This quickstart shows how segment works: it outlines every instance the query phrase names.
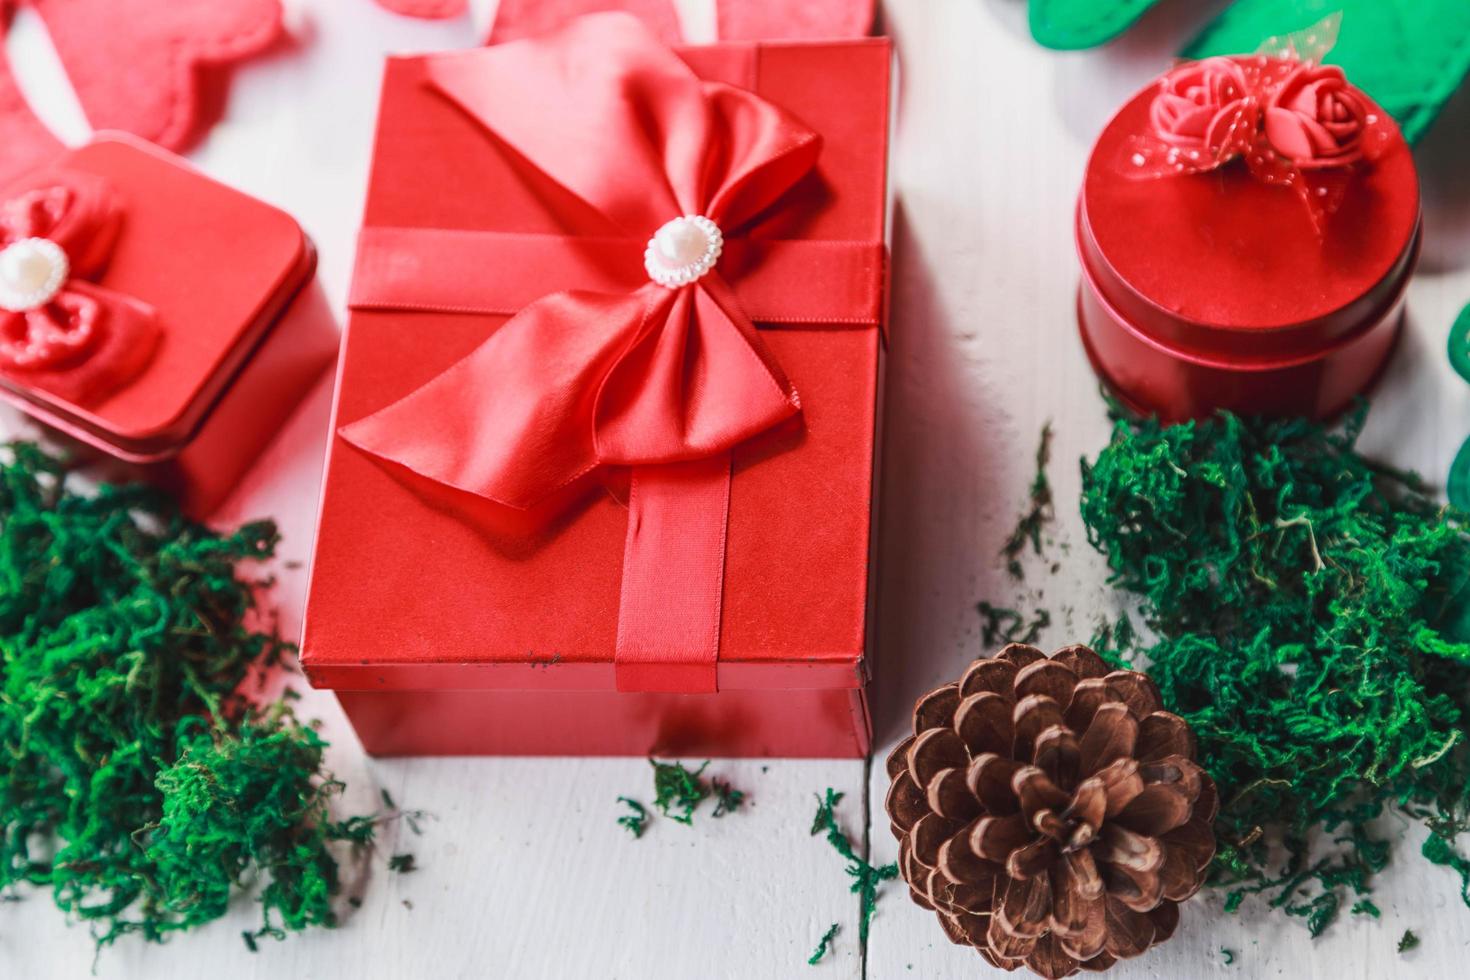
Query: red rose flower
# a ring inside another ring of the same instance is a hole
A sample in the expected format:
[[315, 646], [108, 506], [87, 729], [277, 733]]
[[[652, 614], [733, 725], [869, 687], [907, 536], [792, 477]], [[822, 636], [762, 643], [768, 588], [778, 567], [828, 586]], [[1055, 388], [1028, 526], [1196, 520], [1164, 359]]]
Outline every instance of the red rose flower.
[[1156, 136], [1166, 143], [1183, 151], [1220, 150], [1230, 141], [1233, 135], [1228, 128], [1239, 120], [1239, 103], [1248, 93], [1248, 84], [1241, 66], [1232, 58], [1216, 57], [1184, 65], [1163, 77], [1160, 91], [1151, 104], [1151, 124]]
[[1368, 124], [1368, 100], [1362, 92], [1348, 83], [1341, 69], [1335, 66], [1306, 66], [1293, 73], [1271, 97], [1265, 112], [1265, 135], [1274, 150], [1301, 169], [1317, 169], [1350, 165], [1363, 158], [1363, 136]]

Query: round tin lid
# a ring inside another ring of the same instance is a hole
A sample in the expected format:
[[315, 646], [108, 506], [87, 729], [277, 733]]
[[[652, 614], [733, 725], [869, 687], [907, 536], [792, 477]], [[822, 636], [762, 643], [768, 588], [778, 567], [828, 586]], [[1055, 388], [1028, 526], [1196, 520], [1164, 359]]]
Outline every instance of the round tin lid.
[[1105, 297], [1142, 332], [1189, 351], [1216, 356], [1304, 353], [1339, 339], [1376, 320], [1411, 271], [1420, 212], [1418, 176], [1408, 146], [1395, 129], [1389, 146], [1378, 158], [1355, 169], [1340, 207], [1325, 218], [1320, 231], [1296, 189], [1258, 182], [1239, 159], [1208, 173], [1147, 179], [1129, 175], [1126, 165], [1131, 137], [1147, 131], [1156, 82], [1127, 102], [1102, 132], [1089, 160], [1079, 207], [1079, 247], [1087, 270]]

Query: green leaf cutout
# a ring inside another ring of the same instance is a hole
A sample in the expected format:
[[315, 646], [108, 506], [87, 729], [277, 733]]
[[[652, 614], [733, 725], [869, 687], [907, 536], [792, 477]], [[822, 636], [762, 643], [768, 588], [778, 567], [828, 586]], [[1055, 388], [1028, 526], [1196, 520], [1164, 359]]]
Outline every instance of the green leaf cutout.
[[[1470, 70], [1470, 0], [1239, 0], [1223, 12], [1183, 52], [1189, 58], [1254, 52], [1265, 39], [1305, 29], [1335, 11], [1343, 14], [1340, 40], [1326, 61], [1342, 66], [1350, 78], [1396, 118], [1409, 142], [1417, 142]], [[1068, 50], [1098, 46], [1121, 34], [1160, 0], [1031, 0], [1029, 8], [1030, 29], [1037, 42], [1049, 48]]]
[[1266, 38], [1303, 29], [1336, 11], [1343, 13], [1339, 41], [1325, 61], [1341, 66], [1352, 81], [1366, 91], [1397, 119], [1408, 141], [1417, 142], [1470, 69], [1470, 0], [1241, 0], [1227, 9], [1190, 44], [1183, 54], [1190, 58], [1251, 52]]
[[[1457, 318], [1450, 331], [1447, 344], [1450, 363], [1454, 370], [1466, 381], [1470, 381], [1470, 305], [1467, 305]], [[1470, 440], [1466, 441], [1455, 458], [1448, 475], [1446, 490], [1449, 503], [1463, 510], [1470, 510]], [[1470, 628], [1470, 603], [1466, 603], [1462, 621]]]
[[1072, 50], [1097, 46], [1121, 34], [1159, 0], [1031, 0], [1029, 8], [1030, 29], [1036, 41], [1046, 47], [1062, 50]]

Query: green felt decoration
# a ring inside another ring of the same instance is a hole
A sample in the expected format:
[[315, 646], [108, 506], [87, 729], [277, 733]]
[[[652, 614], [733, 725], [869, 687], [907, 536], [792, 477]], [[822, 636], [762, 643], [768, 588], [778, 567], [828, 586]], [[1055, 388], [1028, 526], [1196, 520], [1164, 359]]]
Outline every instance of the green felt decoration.
[[1470, 3], [1465, 0], [1238, 0], [1201, 33], [1183, 52], [1189, 58], [1253, 52], [1265, 38], [1302, 30], [1336, 12], [1343, 14], [1338, 42], [1324, 60], [1342, 67], [1351, 81], [1366, 91], [1398, 121], [1408, 141], [1417, 142], [1470, 70]]
[[[1399, 123], [1408, 141], [1416, 143], [1470, 70], [1470, 3], [1465, 0], [1237, 0], [1187, 46], [1183, 56], [1191, 58], [1255, 52], [1264, 40], [1307, 28], [1333, 13], [1343, 13], [1340, 41], [1325, 61], [1342, 66], [1351, 80], [1375, 98]], [[1125, 31], [1159, 0], [1030, 0], [1029, 17], [1033, 37], [1044, 46], [1057, 49], [1079, 49], [1103, 44]]]
[[1470, 383], [1470, 305], [1467, 305], [1460, 313], [1450, 330], [1447, 344], [1449, 358], [1454, 371]]
[[[1466, 381], [1470, 381], [1470, 306], [1466, 306], [1450, 329], [1447, 343], [1449, 360], [1455, 371]], [[1461, 447], [1452, 465], [1447, 480], [1447, 496], [1451, 503], [1462, 509], [1470, 510], [1470, 440]]]
[[1031, 31], [1037, 42], [1047, 47], [1062, 50], [1074, 50], [1100, 45], [1122, 33], [1159, 0], [1031, 0], [1028, 10]]
[[1458, 508], [1470, 510], [1470, 441], [1466, 441], [1461, 447], [1451, 465], [1446, 484], [1446, 494], [1450, 502]]

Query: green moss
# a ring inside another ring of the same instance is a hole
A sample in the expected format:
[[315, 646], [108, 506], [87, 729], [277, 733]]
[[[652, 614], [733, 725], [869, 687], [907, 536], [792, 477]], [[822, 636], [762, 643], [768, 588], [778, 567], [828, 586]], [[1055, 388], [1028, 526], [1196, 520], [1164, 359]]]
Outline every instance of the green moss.
[[1035, 473], [1029, 489], [1027, 506], [1002, 547], [1001, 554], [1005, 560], [1007, 570], [1012, 577], [1019, 580], [1025, 577], [1021, 559], [1028, 545], [1037, 557], [1043, 554], [1042, 531], [1054, 516], [1053, 493], [1047, 473], [1050, 458], [1053, 430], [1049, 421], [1042, 428], [1035, 457]]
[[827, 954], [832, 947], [836, 936], [840, 930], [840, 924], [833, 923], [820, 940], [817, 946], [807, 961], [809, 965], [817, 965]]
[[[1416, 478], [1372, 463], [1354, 450], [1365, 408], [1335, 431], [1304, 421], [1249, 421], [1225, 414], [1208, 421], [1174, 426], [1119, 421], [1110, 444], [1083, 472], [1082, 513], [1091, 541], [1107, 558], [1114, 584], [1137, 595], [1151, 638], [1108, 653], [1137, 655], [1157, 682], [1167, 705], [1189, 721], [1198, 736], [1201, 760], [1219, 783], [1222, 799], [1214, 880], [1232, 891], [1226, 906], [1235, 909], [1246, 894], [1260, 893], [1319, 933], [1334, 919], [1347, 891], [1362, 892], [1390, 857], [1389, 843], [1375, 835], [1372, 822], [1390, 806], [1425, 821], [1433, 832], [1424, 855], [1470, 876], [1470, 868], [1451, 843], [1465, 829], [1470, 790], [1466, 713], [1470, 678], [1470, 542], [1465, 515], [1438, 502]], [[1271, 844], [1284, 845], [1286, 861], [1272, 861]]]
[[700, 777], [708, 764], [708, 760], [696, 770], [689, 770], [679, 763], [665, 763], [649, 759], [654, 771], [655, 805], [663, 815], [686, 825], [692, 824], [693, 813], [700, 803], [710, 795], [710, 789]]
[[322, 770], [322, 739], [282, 705], [261, 709], [240, 693], [252, 673], [277, 661], [288, 645], [251, 625], [256, 589], [237, 566], [271, 557], [277, 538], [271, 523], [249, 524], [230, 534], [217, 533], [186, 520], [164, 496], [145, 488], [103, 486], [94, 494], [73, 493], [65, 484], [63, 465], [30, 444], [7, 448], [0, 469], [0, 888], [26, 884], [47, 889], [63, 912], [89, 924], [100, 946], [133, 932], [153, 941], [220, 917], [246, 881], [258, 883], [263, 922], [255, 937], [332, 923], [339, 878], [331, 842], [371, 840], [373, 818], [333, 821], [328, 803], [342, 787]]
[[744, 803], [746, 794], [740, 790], [734, 789], [728, 781], [715, 777], [710, 782], [712, 792], [716, 800], [716, 806], [712, 814], [714, 818], [719, 818], [728, 813], [732, 813], [740, 809]]
[[[707, 781], [702, 777], [709, 760], [692, 770], [677, 762], [663, 762], [650, 758], [654, 778], [655, 806], [664, 816], [686, 825], [692, 825], [694, 814], [703, 801], [713, 797], [716, 803], [711, 815], [716, 819], [739, 810], [746, 800], [746, 792], [736, 789], [726, 780], [714, 777]], [[642, 805], [629, 797], [621, 796], [617, 798], [632, 811], [619, 818], [618, 823], [640, 839], [649, 822], [649, 815]]]
[[617, 824], [625, 828], [637, 839], [641, 839], [647, 827], [650, 817], [645, 807], [637, 801], [624, 796], [619, 796], [616, 800], [629, 808], [629, 812], [617, 818]]
[[1042, 631], [1052, 623], [1049, 610], [1039, 609], [1028, 619], [1025, 614], [1014, 608], [999, 606], [983, 600], [976, 605], [982, 620], [982, 642], [986, 650], [993, 650], [1000, 646], [1011, 643], [1035, 643]]
[[828, 787], [824, 797], [818, 797], [818, 806], [811, 829], [812, 836], [825, 833], [828, 842], [847, 862], [846, 872], [853, 880], [850, 891], [859, 895], [860, 906], [859, 933], [860, 945], [866, 945], [870, 922], [876, 906], [878, 887], [883, 882], [898, 877], [897, 863], [876, 867], [857, 854], [836, 820], [835, 809], [845, 795]]

